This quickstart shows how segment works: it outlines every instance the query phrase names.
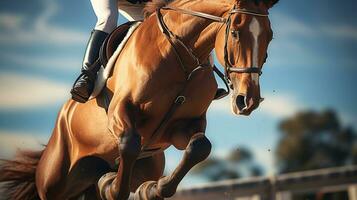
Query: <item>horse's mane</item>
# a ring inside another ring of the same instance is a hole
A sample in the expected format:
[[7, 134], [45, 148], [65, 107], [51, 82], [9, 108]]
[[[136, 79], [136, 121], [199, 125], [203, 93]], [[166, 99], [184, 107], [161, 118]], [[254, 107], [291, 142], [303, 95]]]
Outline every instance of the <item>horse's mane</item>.
[[167, 5], [168, 3], [169, 5], [169, 1], [165, 0], [153, 0], [149, 2], [146, 5], [143, 10], [143, 14], [146, 19], [148, 17], [158, 9]]

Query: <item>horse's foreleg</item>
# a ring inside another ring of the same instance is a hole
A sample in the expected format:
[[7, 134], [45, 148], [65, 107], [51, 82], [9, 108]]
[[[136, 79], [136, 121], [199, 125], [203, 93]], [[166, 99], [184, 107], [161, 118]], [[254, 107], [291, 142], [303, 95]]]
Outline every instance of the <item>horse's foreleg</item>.
[[118, 148], [119, 146], [119, 153], [120, 159], [118, 171], [115, 173], [109, 173], [105, 175], [99, 180], [98, 184], [101, 198], [110, 200], [115, 199], [124, 200], [128, 198], [130, 193], [130, 182], [133, 166], [136, 160], [140, 153], [141, 147], [141, 137], [136, 131], [132, 130], [124, 132], [120, 137], [119, 142]]
[[202, 133], [197, 133], [191, 137], [190, 141], [188, 145], [185, 150], [183, 158], [177, 167], [171, 175], [163, 178], [158, 181], [157, 190], [157, 194], [162, 197], [167, 198], [173, 196], [175, 193], [178, 185], [186, 174], [187, 174], [190, 169], [200, 162], [206, 159], [210, 153], [211, 149], [211, 144], [207, 137]]
[[191, 138], [185, 150], [182, 160], [178, 166], [171, 175], [162, 178], [157, 182], [146, 182], [138, 189], [136, 194], [138, 199], [149, 200], [154, 200], [166, 198], [173, 196], [175, 193], [178, 185], [191, 168], [200, 162], [206, 159], [210, 153], [211, 149], [211, 144], [210, 142], [203, 133], [195, 133]]
[[141, 137], [138, 133], [135, 127], [135, 118], [134, 114], [136, 109], [130, 101], [126, 100], [122, 100], [120, 96], [114, 96], [109, 107], [108, 112], [108, 129], [114, 134], [118, 135], [118, 142], [119, 164], [118, 171], [115, 173], [110, 173], [103, 175], [98, 182], [98, 186], [101, 198], [104, 200], [112, 200], [114, 199], [125, 200], [129, 197], [130, 191], [130, 183], [132, 171], [134, 165], [140, 153], [141, 149]]

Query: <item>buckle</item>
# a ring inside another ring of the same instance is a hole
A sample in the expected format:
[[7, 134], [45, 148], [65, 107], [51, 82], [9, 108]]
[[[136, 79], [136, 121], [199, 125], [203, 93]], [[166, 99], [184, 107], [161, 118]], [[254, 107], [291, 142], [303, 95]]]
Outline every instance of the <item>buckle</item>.
[[186, 97], [181, 95], [177, 97], [175, 101], [175, 104], [177, 104], [181, 105], [185, 103], [186, 99]]

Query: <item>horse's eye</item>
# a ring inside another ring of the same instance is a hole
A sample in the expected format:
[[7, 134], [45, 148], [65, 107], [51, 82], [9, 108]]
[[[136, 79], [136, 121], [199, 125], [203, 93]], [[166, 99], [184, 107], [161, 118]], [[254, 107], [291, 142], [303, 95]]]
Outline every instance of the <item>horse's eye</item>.
[[235, 39], [239, 39], [240, 35], [240, 32], [237, 30], [233, 30], [231, 31], [232, 37], [234, 37]]

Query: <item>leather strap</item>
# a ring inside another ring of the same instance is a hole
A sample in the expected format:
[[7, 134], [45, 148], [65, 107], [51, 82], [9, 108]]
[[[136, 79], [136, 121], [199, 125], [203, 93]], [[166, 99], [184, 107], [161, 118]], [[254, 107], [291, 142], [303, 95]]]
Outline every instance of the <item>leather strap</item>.
[[232, 73], [230, 72], [237, 73], [258, 73], [260, 76], [262, 73], [261, 68], [257, 67], [243, 67], [245, 68], [239, 67], [231, 67], [233, 68], [228, 68], [228, 73]]
[[212, 15], [205, 13], [183, 9], [170, 7], [168, 6], [166, 6], [161, 8], [161, 9], [166, 10], [170, 10], [177, 11], [181, 13], [190, 15], [203, 18], [212, 20], [218, 22], [222, 23], [226, 23], [226, 19], [225, 18]]
[[213, 68], [214, 71], [223, 82], [224, 83], [226, 87], [225, 93], [222, 97], [218, 98], [220, 99], [226, 96], [230, 93], [230, 88], [228, 82], [228, 81], [223, 73], [214, 65]]
[[163, 33], [166, 38], [170, 43], [173, 48], [179, 63], [184, 72], [186, 76], [188, 75], [188, 71], [182, 60], [179, 55], [178, 51], [174, 42], [172, 39], [173, 38], [175, 38], [177, 42], [178, 41], [179, 41], [178, 37], [169, 30], [167, 26], [163, 20], [163, 17], [161, 11], [160, 13], [160, 9], [157, 9], [156, 14], [159, 27], [162, 33]]
[[230, 14], [238, 13], [251, 15], [255, 16], [264, 17], [268, 17], [269, 15], [269, 13], [259, 13], [255, 11], [244, 9], [234, 9], [230, 11]]
[[[195, 73], [201, 70], [201, 69], [205, 69], [204, 65], [200, 64], [198, 58], [193, 54], [192, 50], [185, 45], [181, 40], [179, 40], [177, 36], [171, 32], [163, 21], [163, 17], [159, 9], [156, 11], [158, 24], [160, 29], [170, 43], [173, 48], [177, 58], [182, 68], [186, 75], [186, 79], [183, 86], [168, 110], [165, 114], [163, 118], [158, 126], [153, 133], [151, 137], [142, 147], [142, 151], [145, 151], [150, 145], [156, 141], [161, 137], [163, 133], [161, 129], [165, 127], [176, 111], [181, 105], [185, 103], [186, 99], [184, 93], [189, 82]], [[179, 43], [186, 51], [197, 63], [196, 67], [190, 72], [187, 71], [187, 67], [184, 65], [176, 46], [176, 44], [173, 40]]]

